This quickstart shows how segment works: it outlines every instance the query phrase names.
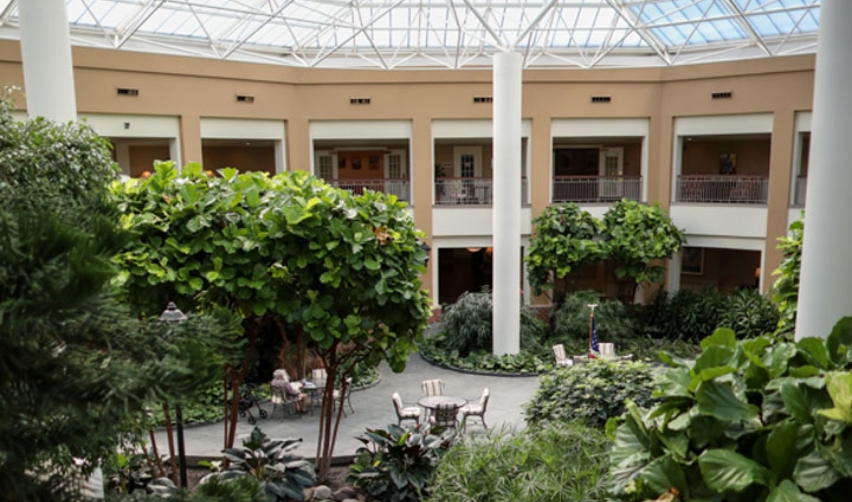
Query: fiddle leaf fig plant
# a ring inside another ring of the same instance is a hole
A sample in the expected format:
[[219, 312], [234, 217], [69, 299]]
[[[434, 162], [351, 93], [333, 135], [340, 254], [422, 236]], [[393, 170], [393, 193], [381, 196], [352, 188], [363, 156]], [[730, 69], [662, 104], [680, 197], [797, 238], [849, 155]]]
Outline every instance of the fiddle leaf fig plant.
[[605, 256], [599, 237], [603, 228], [602, 223], [588, 212], [583, 210], [575, 203], [563, 203], [549, 206], [533, 221], [535, 232], [530, 242], [530, 249], [526, 261], [530, 284], [538, 294], [554, 288], [556, 279], [562, 279], [577, 272], [582, 265], [600, 262]]
[[615, 263], [614, 274], [617, 279], [633, 283], [628, 300], [632, 300], [636, 286], [645, 282], [661, 282], [665, 267], [657, 261], [668, 259], [683, 246], [686, 241], [683, 231], [676, 226], [658, 203], [651, 205], [624, 199], [613, 205], [604, 215], [603, 222], [605, 239], [603, 244], [608, 258]]
[[848, 501], [852, 479], [852, 317], [840, 320], [827, 339], [806, 338], [794, 343], [769, 335], [737, 342], [731, 329], [723, 328], [701, 342], [703, 353], [692, 362], [662, 354], [662, 359], [669, 367], [659, 385], [659, 403], [647, 410], [629, 402], [624, 418], [610, 420], [606, 427], [614, 442], [610, 456], [611, 492], [621, 500], [642, 501], [674, 492], [687, 501], [777, 502], [782, 501]]

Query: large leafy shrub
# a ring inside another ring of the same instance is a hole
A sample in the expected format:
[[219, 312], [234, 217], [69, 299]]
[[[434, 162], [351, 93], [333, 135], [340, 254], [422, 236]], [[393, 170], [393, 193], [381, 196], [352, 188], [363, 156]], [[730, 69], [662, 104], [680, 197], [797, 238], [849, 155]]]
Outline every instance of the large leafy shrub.
[[782, 251], [783, 257], [780, 266], [773, 273], [779, 277], [774, 284], [772, 300], [776, 304], [780, 314], [778, 329], [784, 332], [791, 332], [795, 327], [799, 287], [804, 226], [804, 211], [801, 219], [791, 224], [789, 228], [789, 235], [779, 239], [779, 247]]
[[639, 309], [637, 328], [638, 332], [646, 337], [688, 341], [696, 343], [713, 332], [718, 326], [720, 316], [724, 306], [724, 299], [717, 289], [708, 288], [698, 292], [682, 289], [672, 294], [661, 289], [650, 303]]
[[316, 479], [313, 466], [306, 460], [292, 452], [302, 440], [298, 439], [272, 440], [256, 426], [247, 438], [243, 440], [243, 448], [226, 448], [223, 452], [224, 457], [231, 463], [226, 469], [213, 475], [224, 481], [247, 477], [257, 480], [263, 488], [268, 500], [305, 500], [304, 488], [312, 486], [316, 483]]
[[347, 479], [365, 491], [371, 499], [386, 502], [417, 502], [429, 494], [428, 483], [439, 460], [456, 438], [455, 433], [448, 431], [434, 433], [426, 426], [421, 424], [410, 428], [405, 428], [391, 424], [387, 430], [377, 429], [367, 429], [366, 435], [356, 438], [365, 445], [358, 449], [356, 458]]
[[116, 451], [119, 435], [131, 422], [141, 419], [146, 405], [191, 391], [216, 361], [215, 348], [206, 346], [204, 333], [164, 338], [162, 324], [133, 319], [112, 297], [108, 284], [115, 271], [109, 260], [125, 240], [117, 224], [117, 214], [107, 198], [107, 185], [117, 174], [106, 143], [87, 126], [78, 124], [57, 125], [42, 119], [22, 122], [13, 121], [6, 98], [0, 100], [0, 323], [0, 497], [5, 500], [58, 501], [77, 499], [80, 477], [85, 478], [95, 463], [78, 468], [71, 459], [103, 459]]
[[[480, 292], [466, 292], [461, 295], [456, 302], [445, 309], [442, 316], [442, 331], [444, 335], [440, 347], [448, 352], [456, 351], [460, 357], [466, 357], [473, 352], [480, 351], [491, 352], [493, 339], [492, 326], [492, 297], [490, 292], [487, 288]], [[542, 341], [545, 335], [545, 324], [526, 306], [522, 305], [520, 335], [522, 348], [532, 351], [540, 350]]]
[[752, 338], [767, 333], [772, 333], [776, 330], [780, 315], [776, 307], [770, 300], [755, 289], [740, 289], [727, 296], [724, 301], [721, 314], [718, 321], [718, 327], [727, 327], [732, 329], [739, 338]]
[[577, 423], [554, 423], [541, 428], [531, 429], [513, 434], [505, 430], [491, 431], [483, 437], [476, 436], [470, 437], [452, 447], [442, 459], [435, 473], [430, 501], [435, 502], [590, 502], [603, 501], [607, 467], [606, 450], [609, 443], [600, 431], [586, 428]]
[[603, 227], [601, 222], [589, 213], [583, 210], [574, 202], [549, 205], [541, 214], [532, 221], [535, 231], [530, 241], [529, 253], [525, 259], [530, 284], [538, 294], [554, 288], [554, 281], [576, 273], [584, 264], [596, 263], [604, 259], [605, 253], [599, 238]]
[[524, 405], [524, 412], [528, 425], [535, 426], [549, 422], [570, 422], [577, 421], [591, 427], [603, 428], [609, 418], [621, 416], [625, 409], [625, 401], [629, 400], [647, 405], [651, 405], [654, 386], [654, 378], [652, 368], [643, 362], [618, 362], [597, 359], [585, 364], [561, 368], [541, 377], [539, 387], [531, 400]]
[[613, 493], [625, 500], [643, 500], [677, 492], [684, 501], [779, 502], [847, 501], [852, 488], [852, 318], [841, 319], [827, 339], [806, 338], [794, 343], [767, 335], [738, 342], [731, 329], [721, 329], [701, 342], [703, 353], [693, 362], [667, 357], [669, 368], [660, 380], [660, 403], [647, 410], [632, 403], [618, 428], [614, 421], [606, 427], [616, 440], [611, 453], [611, 477]]
[[564, 343], [573, 340], [584, 340], [588, 346], [590, 309], [588, 304], [599, 304], [595, 309], [596, 330], [600, 341], [613, 342], [617, 343], [634, 337], [635, 328], [631, 312], [620, 302], [616, 300], [602, 300], [599, 294], [593, 291], [583, 291], [567, 296], [564, 301], [552, 314], [552, 323], [553, 329], [551, 338]]

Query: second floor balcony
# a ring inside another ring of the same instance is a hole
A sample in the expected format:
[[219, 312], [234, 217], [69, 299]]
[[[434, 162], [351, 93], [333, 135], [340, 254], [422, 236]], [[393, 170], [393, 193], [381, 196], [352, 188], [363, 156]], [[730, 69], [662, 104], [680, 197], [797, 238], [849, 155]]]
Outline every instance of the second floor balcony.
[[610, 203], [625, 199], [640, 201], [642, 197], [642, 176], [554, 176], [552, 203], [568, 202], [583, 203]]
[[335, 187], [347, 190], [357, 195], [361, 194], [366, 190], [395, 195], [399, 200], [411, 203], [410, 181], [406, 179], [398, 179], [384, 178], [382, 179], [325, 179], [327, 183]]
[[767, 176], [753, 175], [680, 175], [677, 179], [676, 202], [693, 203], [724, 204], [767, 204], [768, 194], [769, 181]]
[[[435, 179], [435, 205], [440, 206], [489, 206], [493, 204], [493, 179], [482, 177], [441, 177]], [[527, 179], [522, 177], [520, 185], [522, 205], [528, 205], [527, 184]]]

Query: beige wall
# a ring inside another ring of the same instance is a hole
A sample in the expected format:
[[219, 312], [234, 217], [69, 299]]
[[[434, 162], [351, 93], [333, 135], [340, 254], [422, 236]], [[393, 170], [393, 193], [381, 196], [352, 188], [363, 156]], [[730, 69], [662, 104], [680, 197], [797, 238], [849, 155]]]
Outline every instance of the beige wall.
[[[414, 190], [415, 223], [432, 239], [432, 176], [437, 156], [445, 154], [433, 150], [431, 123], [439, 119], [491, 119], [491, 104], [473, 103], [473, 97], [492, 95], [490, 70], [397, 70], [393, 71], [308, 69], [75, 47], [73, 51], [78, 109], [82, 113], [146, 114], [176, 116], [180, 119], [183, 161], [202, 161], [200, 122], [202, 117], [251, 118], [286, 120], [288, 168], [309, 169], [311, 154], [309, 120], [412, 120], [411, 174]], [[789, 193], [793, 128], [788, 126], [797, 111], [812, 109], [814, 59], [813, 55], [667, 68], [531, 70], [524, 72], [522, 116], [532, 122], [531, 164], [532, 210], [535, 217], [548, 205], [552, 146], [549, 131], [554, 118], [642, 118], [649, 119], [647, 197], [669, 207], [672, 179], [672, 129], [676, 117], [757, 113], [772, 113], [777, 121], [768, 164], [760, 167], [770, 173], [770, 197], [766, 241], [773, 244], [784, 233]], [[23, 86], [18, 42], [0, 40], [0, 83]], [[766, 254], [766, 270], [773, 270], [781, 258], [771, 245]], [[117, 96], [116, 87], [138, 87], [139, 97]], [[639, 162], [636, 151], [624, 152], [631, 171]], [[732, 91], [732, 99], [711, 100], [711, 92]], [[591, 103], [591, 95], [611, 95], [611, 103]], [[252, 104], [236, 102], [237, 93], [255, 96]], [[371, 105], [350, 105], [350, 98], [371, 98]], [[427, 272], [423, 280], [430, 288], [431, 275]]]

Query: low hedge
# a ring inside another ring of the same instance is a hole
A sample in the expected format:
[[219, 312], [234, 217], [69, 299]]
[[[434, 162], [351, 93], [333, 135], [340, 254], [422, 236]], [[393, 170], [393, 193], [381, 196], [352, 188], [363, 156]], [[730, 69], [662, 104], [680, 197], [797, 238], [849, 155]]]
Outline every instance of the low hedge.
[[655, 378], [653, 368], [644, 362], [617, 362], [598, 359], [585, 364], [558, 369], [549, 374], [542, 376], [539, 386], [531, 401], [524, 405], [524, 412], [527, 422], [531, 427], [552, 422], [568, 422], [579, 421], [588, 426], [602, 429], [609, 418], [620, 416], [625, 410], [625, 400], [629, 399], [641, 406], [648, 406], [654, 403], [652, 396]]

